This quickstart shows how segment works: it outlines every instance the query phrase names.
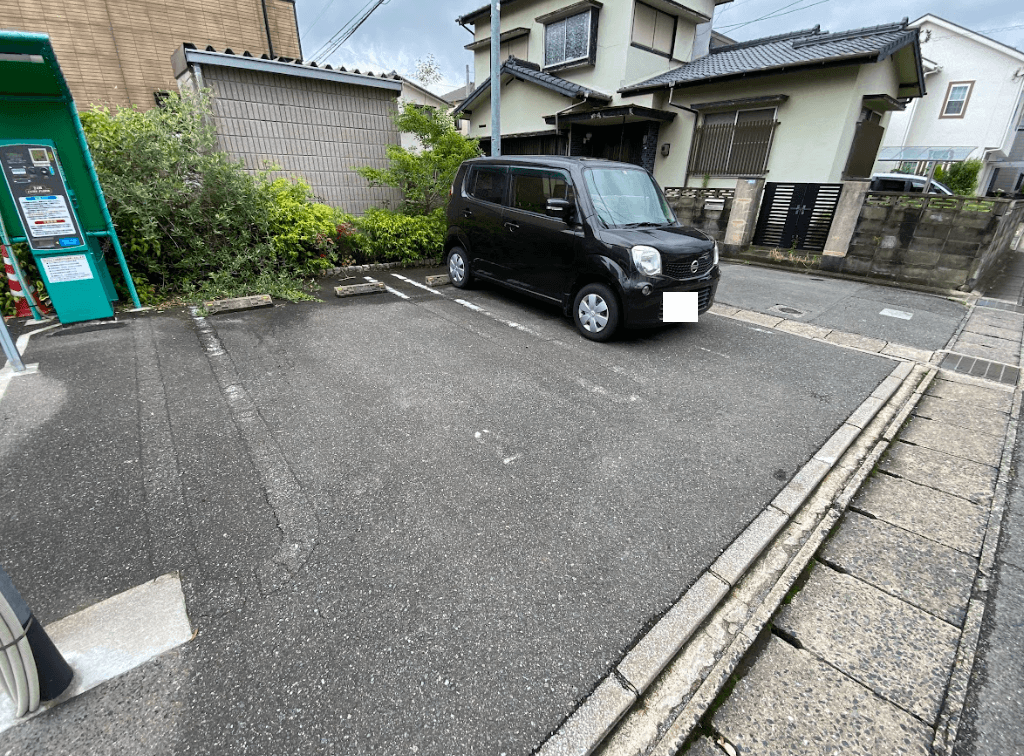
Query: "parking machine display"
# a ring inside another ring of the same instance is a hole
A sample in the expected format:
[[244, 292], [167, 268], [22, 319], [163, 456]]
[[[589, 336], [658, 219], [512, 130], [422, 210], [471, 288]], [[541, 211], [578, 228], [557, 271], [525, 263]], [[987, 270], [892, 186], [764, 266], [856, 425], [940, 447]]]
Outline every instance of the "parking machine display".
[[75, 213], [53, 147], [42, 144], [0, 144], [0, 166], [25, 231], [27, 242], [33, 251], [43, 251], [80, 248], [87, 246]]

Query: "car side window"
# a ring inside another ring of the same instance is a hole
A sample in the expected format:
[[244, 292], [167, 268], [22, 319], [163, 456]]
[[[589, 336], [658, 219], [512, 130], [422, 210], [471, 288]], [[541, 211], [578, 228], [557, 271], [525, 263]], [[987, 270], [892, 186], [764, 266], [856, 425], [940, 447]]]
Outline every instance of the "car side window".
[[514, 169], [512, 206], [518, 209], [545, 215], [548, 200], [553, 198], [562, 199], [575, 203], [575, 194], [568, 176], [560, 172], [535, 169]]
[[473, 169], [468, 182], [468, 193], [473, 197], [480, 200], [501, 205], [504, 201], [505, 188], [507, 173], [504, 168], [485, 166], [480, 166]]
[[905, 180], [887, 179], [877, 179], [876, 182], [877, 186], [873, 187], [876, 191], [899, 192], [904, 192], [906, 184]]

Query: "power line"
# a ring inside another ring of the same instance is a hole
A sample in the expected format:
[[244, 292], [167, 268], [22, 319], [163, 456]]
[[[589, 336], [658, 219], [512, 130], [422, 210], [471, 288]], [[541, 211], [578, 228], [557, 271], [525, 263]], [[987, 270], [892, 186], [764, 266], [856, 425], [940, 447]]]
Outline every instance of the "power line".
[[780, 17], [808, 9], [815, 6], [830, 2], [832, 0], [822, 0], [797, 8], [790, 10], [785, 10], [805, 0], [795, 0], [795, 1], [781, 7], [759, 18], [744, 22], [724, 26], [722, 29], [731, 31], [761, 21]]
[[323, 7], [315, 19], [301, 32], [300, 37], [305, 37], [323, 16], [329, 8], [333, 6], [336, 0], [329, 0]]
[[389, 0], [369, 0], [352, 19], [313, 54], [309, 59], [326, 61], [354, 34], [378, 7], [391, 1]]

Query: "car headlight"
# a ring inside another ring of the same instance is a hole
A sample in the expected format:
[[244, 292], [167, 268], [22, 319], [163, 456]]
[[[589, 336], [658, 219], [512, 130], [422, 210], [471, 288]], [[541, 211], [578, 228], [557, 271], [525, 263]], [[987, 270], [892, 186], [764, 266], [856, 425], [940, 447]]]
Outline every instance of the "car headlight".
[[631, 252], [632, 259], [637, 269], [642, 273], [651, 276], [662, 274], [662, 264], [660, 252], [655, 248], [643, 245], [633, 246]]
[[717, 241], [715, 241], [713, 251], [713, 265], [716, 266], [719, 264], [719, 245]]

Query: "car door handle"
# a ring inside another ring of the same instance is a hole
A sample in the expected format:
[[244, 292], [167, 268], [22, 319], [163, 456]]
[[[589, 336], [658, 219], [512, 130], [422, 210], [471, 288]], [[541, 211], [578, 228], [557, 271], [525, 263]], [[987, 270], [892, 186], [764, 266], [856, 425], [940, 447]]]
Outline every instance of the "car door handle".
[[504, 226], [511, 232], [519, 228], [519, 224], [512, 222], [504, 222]]
[[464, 216], [467, 218], [471, 218], [475, 215], [474, 214], [471, 209], [468, 208], [464, 209]]

